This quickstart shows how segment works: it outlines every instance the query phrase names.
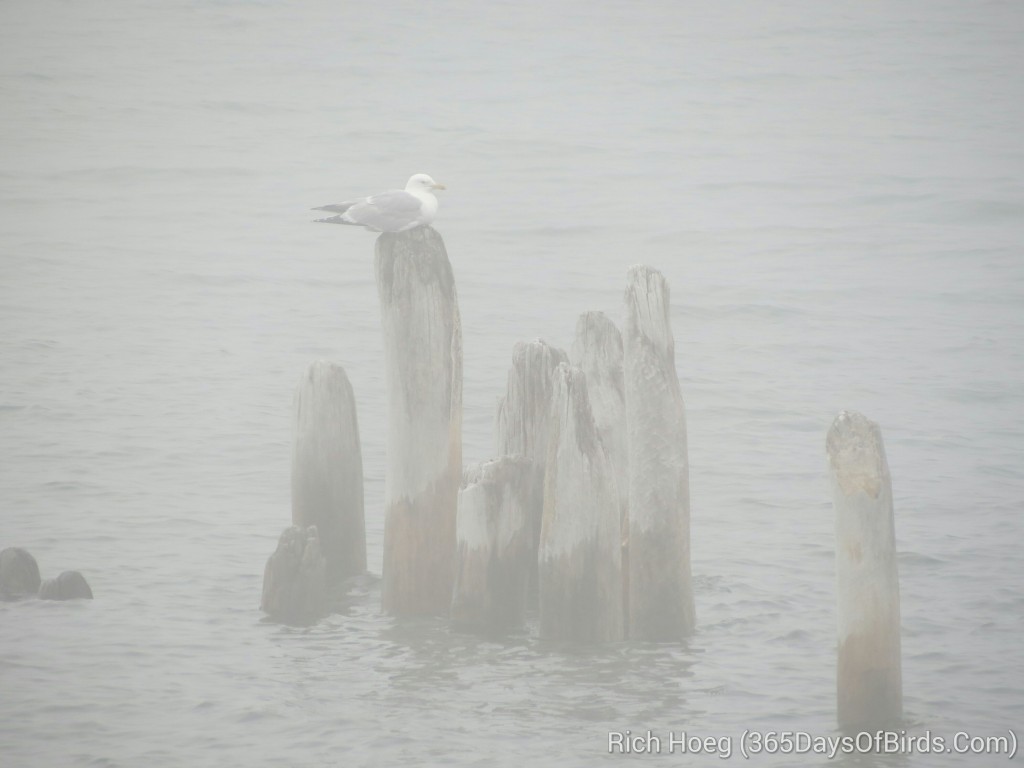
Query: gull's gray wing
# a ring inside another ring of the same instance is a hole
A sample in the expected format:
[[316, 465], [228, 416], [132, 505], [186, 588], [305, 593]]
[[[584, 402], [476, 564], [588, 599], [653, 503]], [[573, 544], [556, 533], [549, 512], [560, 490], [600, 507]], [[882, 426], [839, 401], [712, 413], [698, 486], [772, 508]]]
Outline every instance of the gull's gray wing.
[[378, 231], [391, 232], [400, 230], [418, 219], [421, 213], [422, 203], [418, 198], [404, 191], [395, 190], [372, 196], [351, 206], [343, 215], [345, 219]]
[[314, 209], [337, 213], [341, 215], [319, 220], [326, 223], [355, 224], [377, 231], [388, 232], [398, 231], [418, 221], [421, 214], [422, 204], [418, 198], [404, 191], [394, 190], [369, 197]]

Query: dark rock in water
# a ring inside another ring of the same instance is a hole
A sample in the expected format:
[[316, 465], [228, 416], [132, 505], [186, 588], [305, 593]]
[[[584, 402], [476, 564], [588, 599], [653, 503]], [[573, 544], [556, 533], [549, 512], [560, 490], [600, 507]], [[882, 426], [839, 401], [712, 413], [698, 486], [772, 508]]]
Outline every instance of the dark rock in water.
[[33, 556], [25, 550], [17, 547], [11, 547], [0, 551], [0, 599], [7, 600], [13, 600], [23, 597], [34, 596], [39, 589], [41, 580], [37, 563]]
[[93, 594], [89, 585], [80, 572], [76, 571], [64, 571], [58, 577], [45, 580], [39, 589], [39, 595], [40, 599], [57, 600], [82, 599], [93, 599]]
[[317, 527], [312, 525], [305, 529], [292, 525], [282, 532], [276, 551], [269, 557], [265, 570], [261, 608], [274, 619], [291, 624], [311, 624], [324, 615], [326, 607], [326, 562], [322, 553]]

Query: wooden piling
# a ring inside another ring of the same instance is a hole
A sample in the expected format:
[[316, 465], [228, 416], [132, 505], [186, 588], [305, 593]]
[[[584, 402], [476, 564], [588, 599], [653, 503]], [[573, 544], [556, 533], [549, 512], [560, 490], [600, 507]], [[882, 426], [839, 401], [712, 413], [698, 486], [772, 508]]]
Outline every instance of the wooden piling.
[[326, 561], [322, 553], [316, 525], [305, 528], [290, 526], [282, 532], [276, 550], [269, 558], [265, 568], [261, 607], [271, 618], [285, 623], [301, 625], [313, 623], [324, 615], [327, 609], [326, 582]]
[[634, 639], [661, 641], [679, 640], [691, 633], [696, 623], [691, 577], [689, 475], [685, 410], [675, 366], [674, 341], [670, 322], [668, 285], [661, 273], [644, 265], [629, 269], [625, 296], [624, 369], [629, 457], [629, 636]]
[[537, 497], [542, 498], [542, 488], [536, 486], [532, 462], [526, 457], [516, 456], [492, 460], [467, 468], [458, 499], [457, 534], [457, 564], [451, 611], [452, 622], [459, 626], [493, 631], [520, 627], [524, 621], [528, 587], [531, 574], [535, 569], [536, 556], [530, 511]]
[[[532, 534], [532, 556], [533, 562], [529, 592], [531, 603], [536, 604], [538, 584], [536, 564], [543, 511], [543, 495], [544, 477], [548, 456], [548, 440], [554, 372], [560, 363], [569, 362], [566, 352], [537, 339], [529, 342], [517, 342], [513, 348], [512, 363], [508, 373], [505, 395], [499, 400], [494, 429], [495, 451], [497, 456], [523, 456], [531, 462], [533, 476], [523, 477], [524, 487], [519, 494], [524, 498], [532, 499], [527, 510]], [[530, 488], [541, 489], [539, 494], [530, 494]]]
[[302, 528], [315, 525], [319, 532], [319, 543], [326, 561], [328, 583], [332, 584], [350, 576], [362, 574], [366, 569], [366, 548], [364, 514], [362, 458], [356, 407], [352, 388], [343, 367], [326, 361], [313, 362], [300, 382], [294, 401], [294, 443], [292, 461], [292, 523]]
[[622, 585], [618, 500], [612, 468], [595, 427], [587, 392], [587, 382], [581, 369], [562, 363], [555, 372], [544, 496], [544, 512], [539, 552], [540, 636], [546, 639], [598, 642], [617, 641], [623, 638]]
[[902, 689], [900, 635], [900, 601], [891, 480], [879, 426], [856, 412], [841, 412], [828, 431], [826, 445], [835, 517], [838, 620], [837, 717], [841, 730], [855, 732], [898, 728], [902, 715]]
[[625, 389], [623, 369], [623, 347], [621, 333], [614, 323], [602, 312], [592, 311], [581, 314], [577, 322], [575, 336], [570, 355], [572, 364], [581, 368], [586, 376], [588, 393], [595, 424], [613, 469], [619, 504], [623, 583], [623, 608], [628, 630], [628, 570], [629, 566], [628, 529], [629, 470], [625, 401]]
[[564, 351], [538, 339], [528, 342], [517, 342], [513, 349], [512, 365], [508, 373], [506, 393], [499, 402], [494, 430], [496, 455], [503, 456], [523, 455], [542, 467], [546, 464], [553, 373], [559, 364], [569, 360]]
[[376, 243], [375, 271], [382, 316], [388, 413], [384, 551], [382, 596], [384, 610], [397, 615], [448, 615], [454, 578], [456, 501], [462, 474], [462, 333], [454, 278], [442, 237], [431, 227], [419, 227], [405, 232], [381, 234]]

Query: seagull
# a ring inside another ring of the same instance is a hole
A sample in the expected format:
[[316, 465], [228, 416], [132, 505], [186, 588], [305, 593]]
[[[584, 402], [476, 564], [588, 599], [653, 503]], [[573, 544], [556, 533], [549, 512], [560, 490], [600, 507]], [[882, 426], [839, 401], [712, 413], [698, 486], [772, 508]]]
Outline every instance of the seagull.
[[408, 181], [404, 190], [393, 190], [336, 204], [319, 207], [312, 209], [332, 212], [340, 215], [315, 220], [319, 222], [361, 226], [374, 232], [400, 232], [431, 223], [438, 209], [438, 201], [432, 191], [446, 189], [443, 185], [436, 183], [428, 174], [414, 174]]

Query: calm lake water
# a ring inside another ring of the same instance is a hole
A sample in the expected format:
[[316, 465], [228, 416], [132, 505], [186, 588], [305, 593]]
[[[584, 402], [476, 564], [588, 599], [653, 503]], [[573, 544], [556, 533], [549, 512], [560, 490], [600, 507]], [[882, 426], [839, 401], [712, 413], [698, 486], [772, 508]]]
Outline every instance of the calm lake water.
[[[471, 3], [82, 2], [13, 0], [0, 6], [0, 544], [30, 549], [47, 577], [72, 567], [85, 573], [97, 597], [89, 603], [0, 603], [0, 764], [6, 766], [582, 766], [653, 758], [660, 764], [713, 765], [716, 757], [607, 755], [609, 729], [733, 738], [749, 728], [834, 735], [835, 596], [832, 512], [825, 471], [824, 432], [839, 409], [858, 409], [881, 424], [892, 469], [902, 590], [905, 708], [911, 734], [1000, 736], [1024, 723], [1024, 183], [1024, 5], [1014, 2], [700, 4], [659, 2]], [[534, 628], [501, 641], [454, 633], [441, 621], [398, 621], [380, 614], [376, 576], [352, 592], [346, 609], [305, 630], [265, 622], [258, 608], [264, 563], [290, 516], [291, 398], [302, 371], [317, 357], [343, 363], [356, 390], [365, 464], [369, 571], [380, 575], [385, 421], [382, 347], [369, 232], [311, 224], [310, 207], [397, 186], [421, 170], [446, 184], [437, 221], [456, 273], [464, 329], [466, 461], [490, 457], [492, 419], [516, 341], [540, 337], [567, 348], [579, 313], [600, 308], [619, 320], [627, 267], [640, 261], [661, 269], [671, 284], [677, 365], [688, 410], [698, 631], [688, 644], [568, 648], [539, 643]], [[1005, 756], [920, 756], [872, 759], [762, 754], [751, 765], [1005, 765]]]

